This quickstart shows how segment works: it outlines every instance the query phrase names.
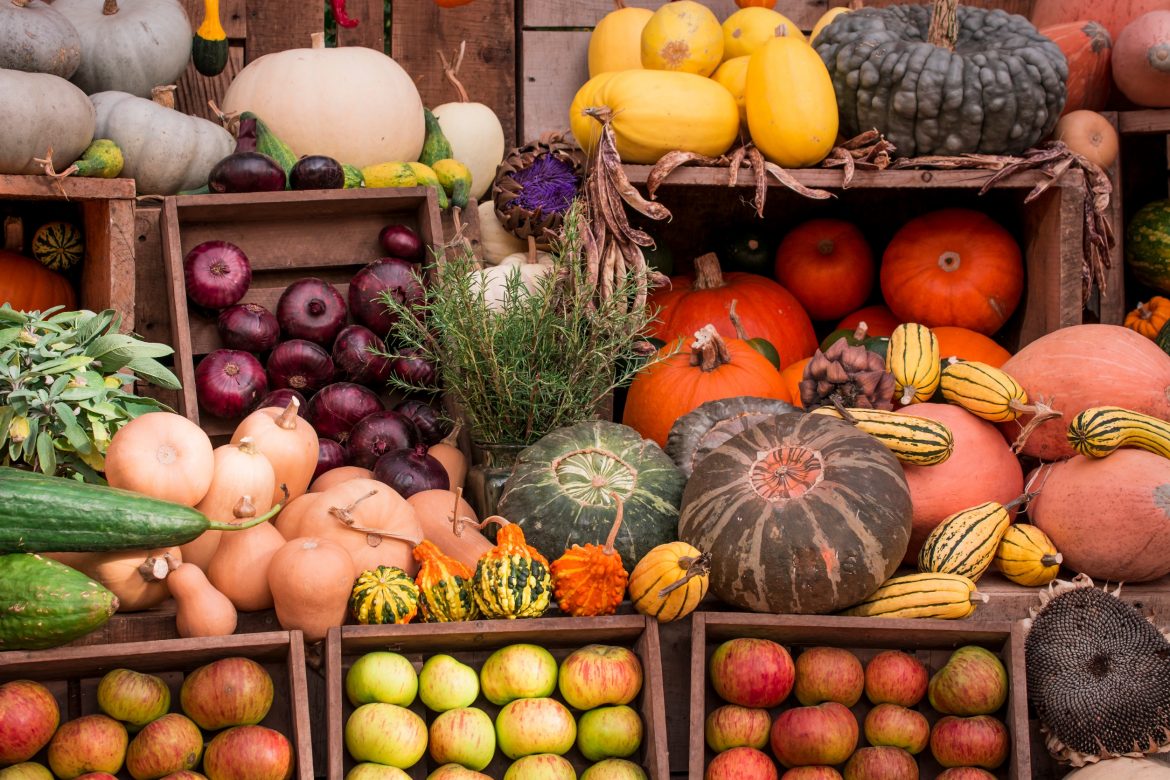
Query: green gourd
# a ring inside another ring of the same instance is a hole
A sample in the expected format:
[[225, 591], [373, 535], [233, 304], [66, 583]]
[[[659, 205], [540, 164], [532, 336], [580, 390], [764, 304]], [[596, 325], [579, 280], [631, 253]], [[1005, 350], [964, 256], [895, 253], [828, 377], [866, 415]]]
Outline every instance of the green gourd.
[[218, 76], [226, 66], [229, 54], [229, 45], [225, 31], [220, 21], [219, 8], [219, 0], [204, 0], [204, 19], [194, 34], [192, 48], [192, 62], [199, 73], [209, 78]]
[[117, 597], [107, 589], [83, 574], [59, 562], [34, 554], [0, 555], [0, 651], [45, 649], [66, 644], [99, 628], [107, 622], [119, 606]]
[[442, 130], [437, 119], [430, 110], [424, 108], [425, 128], [425, 138], [422, 151], [417, 161], [431, 167], [440, 160], [453, 158], [453, 151], [451, 145]]

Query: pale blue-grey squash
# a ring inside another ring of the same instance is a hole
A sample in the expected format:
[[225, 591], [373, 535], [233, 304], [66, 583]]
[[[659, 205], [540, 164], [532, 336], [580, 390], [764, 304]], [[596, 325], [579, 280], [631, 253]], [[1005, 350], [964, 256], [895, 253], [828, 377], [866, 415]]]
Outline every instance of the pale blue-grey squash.
[[0, 68], [50, 74], [68, 79], [78, 68], [81, 56], [80, 36], [70, 21], [57, 10], [41, 0], [10, 0], [10, 2], [0, 2]]
[[0, 174], [38, 174], [44, 170], [33, 158], [44, 158], [48, 149], [52, 147], [54, 168], [62, 171], [77, 158], [94, 139], [95, 111], [86, 94], [65, 79], [49, 74], [0, 69]]

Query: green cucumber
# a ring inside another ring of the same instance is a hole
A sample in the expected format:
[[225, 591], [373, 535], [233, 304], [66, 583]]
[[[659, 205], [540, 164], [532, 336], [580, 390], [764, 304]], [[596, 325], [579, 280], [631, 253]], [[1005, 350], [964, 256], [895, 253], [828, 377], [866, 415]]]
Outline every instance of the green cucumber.
[[263, 516], [238, 525], [211, 521], [195, 509], [131, 492], [0, 466], [0, 554], [19, 552], [92, 552], [170, 547], [190, 542], [208, 530], [240, 530], [257, 525], [277, 514], [280, 504]]
[[364, 177], [360, 169], [353, 165], [349, 164], [342, 164], [342, 168], [344, 173], [344, 188], [360, 188], [365, 186]]
[[250, 112], [243, 112], [240, 116], [240, 120], [254, 120], [256, 138], [254, 151], [273, 157], [286, 173], [286, 177], [298, 160], [297, 156], [288, 144], [275, 135], [262, 119]]
[[436, 161], [453, 158], [453, 150], [448, 140], [444, 135], [437, 119], [430, 110], [424, 108], [425, 128], [425, 140], [418, 161], [431, 168]]
[[112, 592], [83, 574], [56, 561], [34, 554], [0, 555], [0, 651], [45, 649], [66, 644], [99, 628], [106, 623], [118, 608], [118, 599]]

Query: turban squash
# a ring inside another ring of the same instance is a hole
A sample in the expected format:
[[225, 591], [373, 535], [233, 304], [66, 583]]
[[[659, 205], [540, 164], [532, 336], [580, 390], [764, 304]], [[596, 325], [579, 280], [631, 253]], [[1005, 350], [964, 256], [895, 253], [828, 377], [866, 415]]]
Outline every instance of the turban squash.
[[866, 8], [839, 17], [821, 32], [815, 47], [831, 74], [837, 96], [842, 134], [849, 137], [875, 127], [905, 156], [972, 153], [1013, 154], [1026, 150], [1052, 131], [1066, 102], [1067, 62], [1059, 47], [1022, 17], [1002, 11], [963, 6], [957, 8], [957, 36], [952, 47], [936, 45], [927, 38], [932, 16], [931, 5], [899, 5], [886, 8]]

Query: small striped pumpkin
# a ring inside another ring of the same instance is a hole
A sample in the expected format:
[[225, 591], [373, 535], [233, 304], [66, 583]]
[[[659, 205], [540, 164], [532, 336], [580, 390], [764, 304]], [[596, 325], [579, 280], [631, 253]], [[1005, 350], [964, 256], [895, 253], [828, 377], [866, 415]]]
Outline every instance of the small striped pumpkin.
[[419, 602], [419, 590], [408, 574], [400, 568], [389, 566], [379, 566], [375, 569], [363, 572], [355, 581], [350, 600], [350, 611], [357, 623], [364, 624], [409, 623], [417, 613]]
[[58, 271], [66, 271], [81, 261], [84, 255], [84, 242], [81, 230], [69, 222], [56, 221], [45, 224], [38, 228], [34, 234], [31, 245], [31, 254], [39, 262], [48, 268]]
[[464, 564], [446, 555], [432, 542], [424, 540], [413, 549], [413, 556], [420, 566], [415, 582], [418, 589], [420, 609], [424, 622], [454, 622], [477, 619], [478, 610], [471, 592], [472, 571]]
[[935, 573], [915, 573], [892, 578], [884, 583], [872, 594], [841, 614], [849, 616], [895, 618], [963, 619], [971, 615], [979, 604], [988, 602], [988, 595], [977, 592], [974, 582], [962, 575]]
[[710, 556], [683, 542], [673, 542], [655, 547], [636, 565], [629, 578], [628, 592], [633, 606], [639, 613], [656, 618], [660, 622], [671, 622], [682, 618], [694, 611], [706, 594], [709, 582]]
[[494, 516], [484, 520], [481, 526], [493, 523], [499, 524], [496, 546], [482, 555], [478, 562], [472, 580], [472, 593], [481, 615], [487, 619], [503, 618], [507, 619], [539, 617], [548, 610], [553, 590], [549, 562], [539, 551], [527, 544], [522, 530], [518, 525], [507, 523], [502, 517]]

